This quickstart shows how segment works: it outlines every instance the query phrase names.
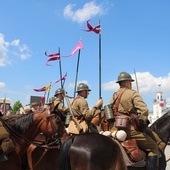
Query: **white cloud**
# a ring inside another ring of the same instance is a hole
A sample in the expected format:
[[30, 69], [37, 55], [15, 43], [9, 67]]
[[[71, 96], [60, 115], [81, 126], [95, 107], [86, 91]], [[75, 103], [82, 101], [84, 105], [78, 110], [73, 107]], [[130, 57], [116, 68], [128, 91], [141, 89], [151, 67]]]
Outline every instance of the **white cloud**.
[[93, 1], [89, 2], [87, 2], [81, 9], [73, 10], [74, 7], [76, 7], [76, 4], [69, 4], [64, 8], [64, 12], [63, 12], [65, 17], [71, 19], [72, 21], [80, 23], [88, 20], [97, 15], [102, 15], [106, 13], [107, 11], [102, 4], [97, 4]]
[[[138, 88], [141, 95], [145, 97], [149, 97], [154, 95], [156, 91], [162, 91], [164, 94], [164, 98], [166, 98], [168, 102], [170, 102], [169, 91], [170, 93], [170, 88], [169, 84], [170, 80], [170, 73], [167, 74], [169, 75], [162, 77], [155, 77], [149, 72], [138, 72], [136, 73], [137, 81], [132, 82], [132, 88], [136, 90], [137, 90], [137, 86], [138, 84]], [[118, 80], [113, 80], [113, 81], [105, 83], [102, 86], [104, 91], [116, 91], [119, 87], [120, 86], [116, 83], [114, 83]], [[135, 75], [133, 74], [131, 74], [132, 77], [135, 81]]]
[[24, 44], [25, 45], [19, 46], [19, 54], [18, 54], [22, 60], [24, 60], [30, 57], [31, 56], [31, 52], [29, 48]]
[[[168, 73], [168, 75], [164, 77], [155, 77], [149, 72], [138, 72], [136, 73], [137, 81], [133, 82], [133, 88], [136, 89], [137, 89], [137, 85], [138, 85], [139, 91], [142, 93], [147, 93], [149, 91], [155, 91], [155, 87], [159, 88], [158, 87], [158, 85], [161, 84], [161, 88], [163, 88], [165, 90], [170, 90], [169, 81], [170, 83], [170, 73]], [[118, 80], [114, 80], [103, 84], [103, 89], [107, 91], [108, 90], [117, 90], [118, 86], [119, 87], [117, 83], [114, 83]], [[133, 74], [131, 74], [132, 77], [135, 81], [135, 75]]]
[[4, 35], [0, 33], [0, 67], [2, 67], [10, 63], [7, 59], [8, 45], [8, 44], [9, 43], [5, 42], [4, 37]]
[[[18, 39], [14, 40], [10, 42], [5, 41], [5, 37], [4, 35], [0, 33], [0, 67], [3, 67], [9, 64], [11, 64], [11, 59], [8, 57], [14, 55], [18, 56], [21, 60], [24, 60], [30, 57], [31, 56], [31, 52], [29, 48], [24, 44], [25, 45], [20, 45], [20, 40]], [[11, 47], [14, 47], [12, 50]]]
[[20, 40], [18, 38], [17, 40], [13, 40], [10, 44], [12, 46], [19, 46]]
[[[75, 83], [69, 83], [68, 86], [69, 89], [74, 89], [75, 85]], [[79, 82], [78, 80], [77, 85], [81, 83], [84, 83], [88, 85], [88, 81], [84, 80], [80, 81]]]
[[0, 82], [0, 89], [5, 87], [5, 83], [4, 82]]

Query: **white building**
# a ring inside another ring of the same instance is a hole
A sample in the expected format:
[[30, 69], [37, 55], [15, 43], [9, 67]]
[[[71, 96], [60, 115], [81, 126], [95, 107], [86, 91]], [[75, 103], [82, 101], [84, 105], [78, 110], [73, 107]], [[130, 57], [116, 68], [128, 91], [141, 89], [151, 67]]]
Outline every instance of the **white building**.
[[170, 108], [166, 101], [166, 99], [163, 99], [162, 96], [163, 93], [161, 92], [157, 92], [156, 95], [156, 99], [153, 100], [153, 112], [150, 113], [149, 118], [151, 124], [159, 118], [169, 110]]

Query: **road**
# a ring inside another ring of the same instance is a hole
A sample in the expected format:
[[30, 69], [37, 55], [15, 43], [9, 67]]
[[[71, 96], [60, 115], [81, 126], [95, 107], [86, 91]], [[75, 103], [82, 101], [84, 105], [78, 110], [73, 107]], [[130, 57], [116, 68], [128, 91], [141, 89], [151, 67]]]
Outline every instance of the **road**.
[[[165, 150], [166, 160], [170, 159], [170, 144], [169, 146], [168, 144]], [[170, 160], [167, 162], [167, 165], [166, 170], [170, 170]]]

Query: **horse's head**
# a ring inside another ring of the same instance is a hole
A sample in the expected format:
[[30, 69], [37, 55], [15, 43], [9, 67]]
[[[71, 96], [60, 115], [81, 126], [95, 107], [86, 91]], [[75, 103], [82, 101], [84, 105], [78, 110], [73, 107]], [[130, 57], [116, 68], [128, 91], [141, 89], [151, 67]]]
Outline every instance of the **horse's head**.
[[36, 112], [35, 111], [34, 116], [35, 114], [34, 119], [37, 119], [37, 122], [39, 119], [39, 131], [43, 133], [48, 139], [52, 139], [57, 136], [60, 137], [61, 137], [64, 132], [64, 126], [62, 122], [59, 117], [53, 114], [49, 114], [47, 110], [44, 110], [40, 112]]
[[162, 139], [167, 143], [170, 137], [170, 109], [168, 112], [163, 115], [153, 123], [150, 127], [152, 130], [156, 132], [161, 139]]

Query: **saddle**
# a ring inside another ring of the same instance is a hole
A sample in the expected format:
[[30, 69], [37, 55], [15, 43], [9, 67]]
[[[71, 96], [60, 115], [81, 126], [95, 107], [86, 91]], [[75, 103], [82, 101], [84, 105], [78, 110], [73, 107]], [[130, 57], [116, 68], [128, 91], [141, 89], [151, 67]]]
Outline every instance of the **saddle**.
[[[131, 145], [134, 143], [132, 142], [136, 143], [132, 140], [133, 141], [127, 140], [123, 142], [125, 143], [122, 143], [117, 140], [112, 138], [118, 145], [121, 151], [125, 161], [126, 165], [130, 167], [145, 167], [146, 165], [146, 154], [141, 155], [141, 152], [139, 150], [133, 149], [136, 148], [136, 144], [135, 146]], [[140, 158], [144, 157], [143, 158], [143, 159]]]
[[104, 132], [100, 132], [100, 134], [110, 137], [111, 137], [112, 140], [117, 143], [119, 148], [120, 148], [121, 151], [126, 164], [126, 166], [133, 167], [145, 167], [146, 165], [146, 161], [145, 163], [146, 157], [146, 153], [140, 149], [139, 148], [137, 145], [136, 140], [134, 139], [126, 140], [121, 142], [116, 138], [114, 136], [110, 131], [106, 131]]

